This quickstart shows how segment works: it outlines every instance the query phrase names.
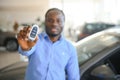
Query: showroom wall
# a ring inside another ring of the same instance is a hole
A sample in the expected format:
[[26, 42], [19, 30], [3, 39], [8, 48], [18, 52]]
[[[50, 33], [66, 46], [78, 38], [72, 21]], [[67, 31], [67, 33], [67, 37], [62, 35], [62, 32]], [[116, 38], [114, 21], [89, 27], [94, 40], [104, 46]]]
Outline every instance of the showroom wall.
[[51, 6], [56, 6], [64, 10], [64, 11], [66, 15], [66, 25], [65, 29], [66, 31], [64, 32], [67, 32], [69, 28], [70, 27], [74, 28], [73, 29], [77, 27], [82, 25], [87, 22], [102, 22], [111, 23], [120, 24], [120, 9], [119, 11], [120, 5], [120, 0], [51, 0], [50, 3], [51, 1]]
[[49, 0], [0, 0], [0, 27], [4, 27], [4, 30], [12, 30], [12, 28], [14, 24], [14, 22], [18, 22], [19, 24], [26, 23], [30, 23], [35, 22], [36, 19], [39, 18], [42, 20], [43, 20], [43, 17], [45, 16], [43, 16], [48, 8], [49, 4]]
[[66, 25], [65, 30], [67, 31], [69, 27], [75, 27], [84, 23], [87, 22], [99, 21], [113, 23], [120, 23], [120, 13], [119, 9], [120, 5], [120, 0], [0, 0], [0, 27], [4, 27], [4, 29], [9, 29], [11, 30], [14, 23], [16, 20], [19, 24], [24, 23], [30, 23], [35, 22], [38, 17], [42, 22], [44, 19], [44, 15], [47, 9], [51, 7], [57, 7], [61, 9], [65, 12], [66, 18]]

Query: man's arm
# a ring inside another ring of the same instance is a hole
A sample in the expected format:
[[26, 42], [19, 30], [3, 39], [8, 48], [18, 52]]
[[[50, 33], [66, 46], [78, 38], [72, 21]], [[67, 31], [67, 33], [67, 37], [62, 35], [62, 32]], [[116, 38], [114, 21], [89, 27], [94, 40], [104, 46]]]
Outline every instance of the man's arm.
[[23, 55], [25, 56], [29, 56], [30, 55], [35, 51], [36, 47], [37, 46], [34, 46], [29, 50], [26, 51], [22, 50], [20, 46], [19, 47], [18, 52]]
[[80, 73], [78, 61], [77, 54], [75, 49], [73, 49], [71, 55], [71, 56], [66, 67], [67, 75], [68, 80], [80, 80]]

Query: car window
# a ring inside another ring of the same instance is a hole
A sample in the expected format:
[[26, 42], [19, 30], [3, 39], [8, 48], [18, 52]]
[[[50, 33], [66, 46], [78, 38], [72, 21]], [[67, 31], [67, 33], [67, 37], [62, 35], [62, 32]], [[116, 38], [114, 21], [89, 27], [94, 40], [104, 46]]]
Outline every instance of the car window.
[[114, 24], [110, 24], [98, 23], [88, 23], [90, 24], [86, 24], [85, 27], [85, 31], [83, 31], [89, 34], [92, 34], [105, 29], [115, 26]]
[[86, 24], [86, 28], [85, 26], [86, 32], [90, 33], [94, 33], [92, 32], [95, 31], [95, 27], [94, 24]]
[[117, 43], [118, 41], [119, 43], [119, 38], [113, 35], [108, 34], [104, 33], [99, 35], [94, 35], [91, 37], [90, 37], [78, 42], [76, 46], [76, 47], [78, 54], [78, 59], [80, 63], [81, 64], [88, 60], [92, 57], [94, 56], [104, 49], [108, 48], [113, 45]]
[[85, 28], [87, 33], [91, 34], [96, 32], [100, 31], [101, 27], [101, 25], [99, 24], [86, 24], [86, 28]]

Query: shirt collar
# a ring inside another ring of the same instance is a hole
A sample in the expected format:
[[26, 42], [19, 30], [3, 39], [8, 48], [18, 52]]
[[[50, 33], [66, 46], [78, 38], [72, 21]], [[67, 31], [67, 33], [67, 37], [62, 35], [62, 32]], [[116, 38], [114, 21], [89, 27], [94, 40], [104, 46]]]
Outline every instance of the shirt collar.
[[[42, 33], [42, 34], [44, 38], [45, 39], [49, 39], [49, 37], [47, 33], [45, 32]], [[60, 41], [64, 39], [63, 35], [61, 35], [58, 41]]]

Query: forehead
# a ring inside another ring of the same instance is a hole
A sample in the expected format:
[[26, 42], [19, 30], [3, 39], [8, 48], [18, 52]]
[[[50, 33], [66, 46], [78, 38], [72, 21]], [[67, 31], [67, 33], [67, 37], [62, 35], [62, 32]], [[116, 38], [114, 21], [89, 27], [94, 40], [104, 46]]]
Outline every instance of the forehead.
[[56, 16], [60, 17], [64, 17], [62, 13], [63, 12], [61, 12], [57, 10], [51, 10], [53, 11], [49, 11], [46, 16], [47, 17], [54, 17]]

